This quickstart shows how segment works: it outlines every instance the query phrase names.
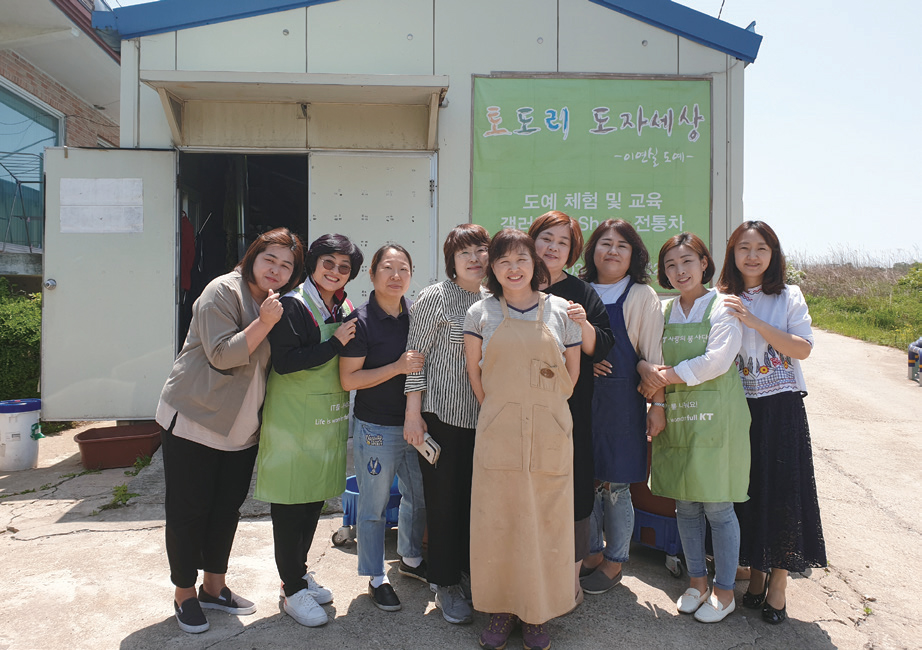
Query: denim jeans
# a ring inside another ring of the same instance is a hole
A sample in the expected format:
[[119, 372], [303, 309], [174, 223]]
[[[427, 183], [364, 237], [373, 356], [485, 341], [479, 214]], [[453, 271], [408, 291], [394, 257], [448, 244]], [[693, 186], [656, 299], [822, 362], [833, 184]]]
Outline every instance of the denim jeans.
[[590, 526], [591, 554], [595, 555], [602, 552], [605, 559], [611, 562], [623, 563], [628, 561], [630, 545], [634, 527], [634, 512], [628, 483], [610, 483], [608, 489], [603, 485], [596, 488], [594, 508], [591, 515]]
[[716, 572], [714, 585], [720, 589], [733, 590], [739, 558], [740, 542], [740, 529], [733, 502], [708, 503], [694, 502], [676, 500], [677, 524], [687, 565], [689, 577], [702, 577], [707, 575], [705, 551], [706, 521], [710, 524]]
[[387, 426], [370, 423], [355, 418], [355, 428], [353, 453], [359, 494], [357, 511], [358, 575], [376, 576], [384, 574], [384, 538], [386, 526], [386, 509], [395, 473], [398, 478], [398, 487], [402, 496], [399, 513], [397, 553], [402, 557], [420, 557], [422, 552], [422, 541], [426, 525], [426, 515], [422, 479], [417, 459], [418, 451], [403, 440], [403, 426]]

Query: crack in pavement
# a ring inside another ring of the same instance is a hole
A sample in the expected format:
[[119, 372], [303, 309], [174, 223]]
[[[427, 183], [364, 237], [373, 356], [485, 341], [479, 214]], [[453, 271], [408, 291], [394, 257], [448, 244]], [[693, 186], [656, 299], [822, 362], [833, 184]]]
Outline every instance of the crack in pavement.
[[852, 484], [863, 492], [865, 497], [876, 506], [877, 511], [882, 511], [887, 515], [902, 528], [906, 531], [919, 535], [922, 531], [918, 530], [912, 523], [904, 519], [891, 507], [877, 499], [874, 493], [862, 483], [859, 477], [847, 471], [837, 462], [823, 449], [821, 453], [814, 452], [815, 456], [824, 461], [841, 476], [849, 480]]
[[83, 533], [89, 533], [112, 534], [128, 532], [141, 532], [155, 530], [163, 528], [163, 524], [136, 528], [120, 528], [116, 530], [109, 530], [86, 528], [59, 533], [49, 534], [27, 538], [19, 538], [14, 535], [11, 539], [24, 543]]

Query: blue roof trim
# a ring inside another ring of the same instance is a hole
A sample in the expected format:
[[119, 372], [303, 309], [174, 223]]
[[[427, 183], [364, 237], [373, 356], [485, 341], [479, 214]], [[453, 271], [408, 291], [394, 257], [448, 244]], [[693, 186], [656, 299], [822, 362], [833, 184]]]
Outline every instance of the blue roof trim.
[[733, 25], [670, 0], [589, 0], [595, 3], [703, 45], [730, 55], [747, 62], [755, 62], [763, 36]]
[[337, 0], [193, 0], [157, 0], [159, 1], [116, 8], [111, 11], [93, 11], [93, 27], [100, 30], [117, 32], [123, 40], [154, 34], [170, 32], [205, 25], [223, 22], [332, 2]]
[[[111, 11], [93, 11], [93, 28], [117, 33], [121, 39], [129, 39], [153, 34], [162, 33], [332, 2], [337, 0], [194, 0], [160, 0], [153, 2], [117, 8]], [[599, 5], [748, 62], [755, 61], [763, 36], [730, 24], [670, 0], [588, 0]]]

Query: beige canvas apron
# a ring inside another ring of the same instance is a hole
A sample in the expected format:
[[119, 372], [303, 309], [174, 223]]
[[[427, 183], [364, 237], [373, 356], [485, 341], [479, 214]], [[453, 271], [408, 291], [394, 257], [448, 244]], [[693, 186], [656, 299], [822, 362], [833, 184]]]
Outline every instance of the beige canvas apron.
[[504, 318], [484, 350], [482, 377], [485, 398], [480, 411], [475, 440], [471, 520], [471, 577], [474, 608], [489, 613], [511, 612], [527, 623], [540, 624], [570, 611], [575, 603], [572, 456], [572, 421], [567, 401], [574, 389], [555, 338], [542, 319], [547, 297], [541, 293], [536, 322], [511, 319], [504, 299], [500, 299]]

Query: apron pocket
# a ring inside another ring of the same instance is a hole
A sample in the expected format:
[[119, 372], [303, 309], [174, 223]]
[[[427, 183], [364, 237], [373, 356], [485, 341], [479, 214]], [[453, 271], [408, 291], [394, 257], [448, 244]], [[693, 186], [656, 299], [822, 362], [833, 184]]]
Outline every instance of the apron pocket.
[[556, 391], [558, 374], [561, 370], [560, 366], [556, 364], [552, 365], [541, 359], [535, 359], [531, 360], [530, 379], [531, 387], [543, 390], [552, 391]]
[[520, 471], [522, 467], [522, 408], [521, 404], [510, 402], [505, 404], [499, 413], [477, 433], [475, 453], [482, 467], [489, 470], [505, 470]]
[[664, 447], [695, 448], [722, 448], [727, 442], [727, 419], [721, 407], [721, 391], [701, 390], [678, 391], [666, 394], [667, 407], [665, 436], [661, 442]]
[[559, 476], [568, 474], [572, 467], [572, 443], [570, 431], [561, 426], [548, 408], [541, 405], [535, 405], [533, 409], [530, 469], [531, 473], [539, 473]]

